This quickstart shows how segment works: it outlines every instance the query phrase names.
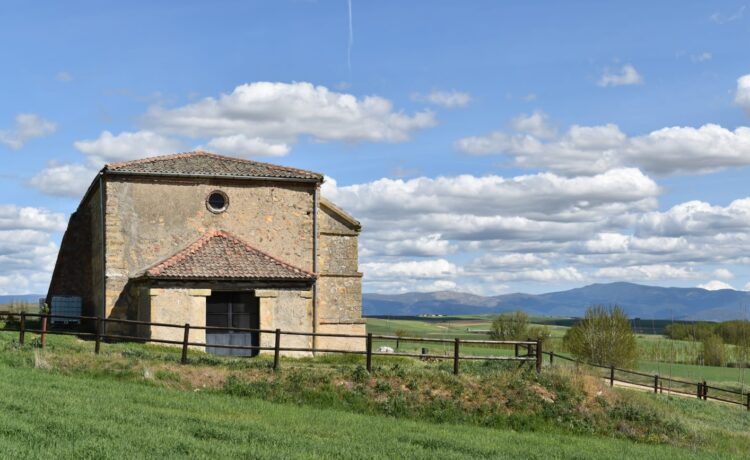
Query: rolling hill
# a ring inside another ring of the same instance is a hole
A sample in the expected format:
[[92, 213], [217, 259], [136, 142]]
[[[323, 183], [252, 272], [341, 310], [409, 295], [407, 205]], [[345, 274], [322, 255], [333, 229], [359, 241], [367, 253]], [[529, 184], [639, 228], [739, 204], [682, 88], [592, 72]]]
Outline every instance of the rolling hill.
[[596, 304], [610, 305], [615, 304], [622, 306], [631, 317], [655, 319], [712, 320], [745, 319], [750, 313], [750, 292], [727, 290], [711, 291], [699, 288], [670, 288], [650, 286], [621, 282], [603, 284], [594, 284], [570, 290], [536, 295], [519, 293], [486, 297], [472, 294], [455, 292], [408, 293], [393, 295], [363, 293], [363, 311], [366, 316], [381, 315], [456, 314], [492, 314], [520, 309], [533, 314], [556, 316], [582, 316], [587, 307]]

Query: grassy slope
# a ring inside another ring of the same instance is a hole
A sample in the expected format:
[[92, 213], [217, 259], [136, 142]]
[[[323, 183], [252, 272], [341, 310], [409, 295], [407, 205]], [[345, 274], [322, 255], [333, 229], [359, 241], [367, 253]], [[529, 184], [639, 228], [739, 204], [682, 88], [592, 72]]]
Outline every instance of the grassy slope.
[[620, 440], [538, 433], [521, 433], [458, 425], [440, 425], [264, 402], [259, 400], [198, 392], [184, 392], [110, 378], [97, 379], [57, 375], [38, 370], [13, 368], [0, 365], [0, 438], [3, 456], [10, 458], [49, 457], [52, 451], [59, 458], [181, 457], [199, 458], [238, 456], [250, 456], [254, 458], [437, 458], [722, 458], [719, 454], [697, 453], [666, 446], [642, 445]]

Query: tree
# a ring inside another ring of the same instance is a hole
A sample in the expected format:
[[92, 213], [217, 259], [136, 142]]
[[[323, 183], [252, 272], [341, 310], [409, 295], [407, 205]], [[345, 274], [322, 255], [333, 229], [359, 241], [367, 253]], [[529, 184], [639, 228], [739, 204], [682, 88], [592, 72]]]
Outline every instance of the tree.
[[524, 340], [527, 338], [528, 326], [528, 315], [524, 312], [520, 310], [514, 312], [502, 314], [496, 317], [493, 321], [491, 326], [490, 335], [494, 340]]
[[635, 365], [637, 360], [637, 348], [636, 337], [629, 320], [623, 309], [617, 305], [607, 308], [601, 305], [588, 307], [584, 318], [567, 331], [563, 341], [565, 346], [573, 355], [582, 360], [601, 365], [623, 367], [631, 367]]
[[703, 364], [710, 366], [725, 366], [727, 360], [726, 353], [726, 348], [723, 339], [717, 335], [712, 335], [703, 340], [702, 345]]

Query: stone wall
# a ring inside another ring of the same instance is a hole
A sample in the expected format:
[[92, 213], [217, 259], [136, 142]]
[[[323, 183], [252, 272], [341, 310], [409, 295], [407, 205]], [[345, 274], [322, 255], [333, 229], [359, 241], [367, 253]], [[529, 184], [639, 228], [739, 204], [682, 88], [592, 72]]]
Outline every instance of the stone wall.
[[[366, 339], [360, 338], [325, 337], [317, 337], [317, 348], [322, 349], [360, 351], [366, 351]], [[334, 324], [320, 324], [317, 331], [323, 333], [344, 334], [351, 335], [366, 335], [366, 325], [362, 323], [347, 324], [338, 323]]]
[[[211, 289], [159, 288], [140, 287], [138, 291], [138, 319], [142, 321], [182, 325], [187, 324], [200, 327], [205, 326], [206, 314], [206, 299], [211, 293]], [[260, 329], [269, 330], [281, 329], [286, 332], [312, 332], [312, 290], [294, 289], [258, 289], [253, 292], [260, 300]], [[183, 340], [184, 329], [158, 326], [142, 326], [137, 329], [138, 337], [179, 341]], [[312, 340], [311, 336], [282, 335], [281, 342], [282, 347], [301, 348], [312, 348]], [[205, 342], [205, 329], [190, 329], [190, 342]], [[273, 347], [275, 343], [275, 335], [271, 333], [263, 333], [259, 344], [264, 347]], [[300, 352], [290, 351], [282, 353], [287, 356], [307, 356], [310, 352]], [[262, 353], [273, 353], [273, 351], [262, 351]]]
[[318, 245], [319, 265], [319, 277], [317, 281], [318, 303], [318, 319], [320, 323], [349, 323], [361, 321], [362, 304], [361, 283], [362, 274], [358, 272], [358, 228], [346, 219], [335, 209], [322, 204], [319, 215], [319, 241]]
[[[107, 314], [116, 317], [128, 317], [133, 300], [124, 289], [129, 279], [150, 266], [172, 255], [193, 242], [210, 229], [226, 230], [255, 247], [299, 268], [313, 271], [313, 202], [314, 184], [286, 182], [236, 181], [142, 178], [119, 178], [112, 176], [107, 179], [106, 231], [107, 245]], [[221, 190], [228, 196], [229, 205], [225, 213], [215, 214], [206, 208], [206, 198], [214, 190]]]
[[[144, 288], [139, 290], [139, 300], [136, 304], [139, 306], [138, 319], [142, 321], [180, 325], [189, 324], [193, 326], [204, 327], [206, 318], [206, 299], [212, 292], [208, 289], [160, 288]], [[147, 338], [165, 340], [183, 341], [185, 329], [159, 326], [139, 328], [142, 337]], [[189, 340], [193, 342], [205, 342], [205, 329], [190, 329]]]
[[102, 241], [100, 195], [98, 183], [93, 188], [79, 207], [71, 216], [62, 240], [47, 296], [46, 302], [50, 305], [52, 296], [78, 296], [82, 298], [82, 315], [87, 316], [95, 316], [101, 314], [103, 272]]

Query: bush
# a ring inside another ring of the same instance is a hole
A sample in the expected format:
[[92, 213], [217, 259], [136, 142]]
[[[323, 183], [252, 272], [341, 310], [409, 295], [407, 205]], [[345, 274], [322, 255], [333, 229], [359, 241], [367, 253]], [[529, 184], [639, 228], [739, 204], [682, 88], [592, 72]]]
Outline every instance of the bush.
[[726, 348], [721, 337], [717, 335], [711, 335], [702, 342], [702, 356], [704, 365], [713, 366], [720, 366], [722, 367], [726, 365], [727, 358]]
[[628, 318], [623, 309], [616, 305], [609, 308], [600, 305], [588, 307], [584, 318], [567, 331], [563, 341], [567, 349], [577, 358], [600, 365], [623, 367], [633, 367], [637, 360], [637, 349], [636, 338]]
[[528, 326], [528, 314], [519, 310], [514, 312], [502, 314], [496, 317], [493, 321], [491, 327], [490, 336], [495, 340], [524, 340], [527, 338]]

